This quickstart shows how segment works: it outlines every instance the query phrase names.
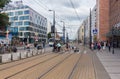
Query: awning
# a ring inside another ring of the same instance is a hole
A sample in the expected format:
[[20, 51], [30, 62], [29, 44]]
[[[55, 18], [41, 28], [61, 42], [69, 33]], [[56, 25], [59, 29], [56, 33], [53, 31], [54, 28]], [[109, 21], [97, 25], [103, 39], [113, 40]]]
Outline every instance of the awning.
[[115, 30], [111, 30], [105, 35], [108, 37], [112, 37], [113, 35], [116, 36], [120, 36], [120, 29], [113, 29]]

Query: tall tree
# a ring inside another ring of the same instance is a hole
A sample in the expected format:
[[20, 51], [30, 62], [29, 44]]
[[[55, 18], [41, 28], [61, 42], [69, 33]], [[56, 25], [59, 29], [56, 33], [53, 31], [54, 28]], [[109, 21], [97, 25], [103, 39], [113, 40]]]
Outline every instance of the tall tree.
[[48, 39], [51, 38], [51, 32], [49, 32], [47, 36], [48, 36]]
[[[0, 13], [0, 30], [5, 31], [6, 25], [7, 27], [10, 23], [9, 22], [9, 18], [7, 14], [5, 13]], [[11, 1], [9, 0], [0, 0], [0, 9], [1, 9]]]
[[2, 8], [10, 2], [12, 0], [0, 0], [0, 8]]

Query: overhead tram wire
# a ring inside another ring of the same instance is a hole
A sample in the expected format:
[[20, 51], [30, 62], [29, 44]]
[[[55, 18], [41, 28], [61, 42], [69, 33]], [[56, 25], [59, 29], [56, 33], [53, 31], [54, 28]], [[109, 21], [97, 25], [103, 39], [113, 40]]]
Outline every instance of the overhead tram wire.
[[81, 20], [78, 14], [72, 1], [73, 0], [69, 0], [77, 16], [79, 21], [81, 21]]
[[[37, 3], [35, 4], [37, 4], [36, 7], [34, 5], [35, 8], [38, 7], [42, 7], [44, 10], [45, 8]], [[31, 3], [28, 3], [28, 2], [24, 0], [24, 4], [25, 3], [29, 5], [31, 5]], [[32, 8], [34, 6], [29, 6]], [[42, 13], [44, 13], [43, 10]], [[39, 11], [41, 12], [40, 9]], [[46, 11], [45, 9], [44, 11]], [[35, 11], [36, 11], [37, 10], [35, 10]], [[47, 13], [48, 13], [48, 12], [47, 11]]]
[[[48, 12], [49, 9], [46, 5], [45, 7], [40, 4], [41, 2], [42, 4], [42, 2], [35, 0], [34, 0], [34, 4], [35, 2], [39, 8], [40, 7], [44, 9], [44, 11], [46, 11], [49, 16], [50, 14]], [[64, 27], [62, 26], [61, 26], [57, 21], [56, 24], [62, 28]], [[31, 3], [28, 3], [28, 2], [24, 0], [25, 3], [29, 4]], [[59, 19], [61, 19], [57, 17], [59, 17], [57, 14], [56, 18]], [[39, 2], [40, 2], [40, 3], [39, 4]], [[44, 4], [43, 3], [43, 5], [44, 5]], [[44, 12], [43, 11], [43, 13], [44, 13]]]
[[[46, 8], [39, 3], [38, 1], [35, 0], [34, 3], [36, 3], [38, 7], [40, 7], [44, 9], [44, 11], [46, 11], [47, 14], [50, 15], [50, 13], [48, 13], [48, 11], [50, 9]], [[58, 19], [60, 19], [60, 18], [58, 18], [60, 16], [56, 15], [55, 17]], [[24, 1], [25, 3], [30, 4], [30, 3], [27, 2], [27, 1]], [[42, 12], [43, 14], [44, 12]], [[41, 12], [41, 11], [40, 12]], [[57, 17], [58, 16], [58, 17]]]
[[[44, 9], [44, 11], [46, 11], [48, 15], [51, 15], [48, 13], [49, 7], [47, 7], [45, 4], [43, 4], [43, 2], [39, 1], [39, 0], [37, 1], [37, 0], [34, 0], [34, 3], [39, 4], [37, 6], [38, 6]], [[62, 18], [60, 16], [56, 15], [56, 18], [61, 20], [61, 19], [66, 19], [62, 17]], [[31, 4], [26, 1], [26, 3]], [[42, 3], [40, 4], [40, 3]], [[24, 0], [25, 1], [25, 0]], [[42, 4], [42, 5], [41, 5]], [[74, 6], [74, 5], [73, 5]], [[44, 12], [43, 13], [44, 13]], [[57, 13], [56, 13], [57, 14]]]
[[[48, 10], [50, 10], [50, 8], [45, 5], [45, 4], [43, 4], [43, 2], [40, 1], [40, 0], [34, 0], [38, 4], [41, 5], [42, 4], [43, 5], [42, 8], [46, 10], [48, 14]], [[57, 19], [63, 19], [63, 18], [60, 18], [60, 16], [57, 15], [57, 13], [56, 13], [56, 16], [55, 16]], [[40, 4], [40, 3], [42, 3]]]
[[[37, 3], [39, 2], [45, 7], [43, 7], [48, 13], [48, 9], [49, 10], [51, 9], [42, 2], [43, 1], [37, 0], [33, 0]], [[57, 16], [57, 12], [56, 15], [57, 17], [55, 18], [61, 19], [65, 19], [65, 18], [58, 15]]]

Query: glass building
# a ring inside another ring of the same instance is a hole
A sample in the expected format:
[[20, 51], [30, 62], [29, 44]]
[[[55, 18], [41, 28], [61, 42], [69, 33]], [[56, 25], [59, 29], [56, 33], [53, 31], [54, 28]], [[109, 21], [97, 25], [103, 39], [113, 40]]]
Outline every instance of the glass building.
[[10, 33], [14, 36], [15, 36], [19, 37], [22, 42], [26, 42], [30, 41], [28, 42], [33, 43], [35, 41], [44, 41], [42, 40], [46, 41], [47, 37], [47, 19], [43, 16], [41, 15], [37, 12], [28, 6], [24, 5], [15, 6], [15, 7], [12, 5], [8, 5], [3, 8], [3, 12], [7, 13], [9, 16], [10, 27], [8, 28], [10, 32], [8, 33]]

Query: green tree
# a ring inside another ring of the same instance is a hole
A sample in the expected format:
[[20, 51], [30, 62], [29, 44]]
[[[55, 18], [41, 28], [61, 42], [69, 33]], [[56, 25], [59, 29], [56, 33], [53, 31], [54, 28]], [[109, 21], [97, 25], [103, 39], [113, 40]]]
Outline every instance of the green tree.
[[47, 36], [48, 36], [48, 39], [51, 38], [51, 32], [49, 32]]
[[11, 1], [12, 0], [0, 0], [0, 7], [1, 9]]
[[[5, 31], [6, 25], [7, 27], [10, 23], [9, 22], [9, 18], [7, 14], [5, 13], [0, 13], [0, 29], [3, 31]], [[9, 0], [0, 0], [0, 9], [1, 9], [11, 1]]]

